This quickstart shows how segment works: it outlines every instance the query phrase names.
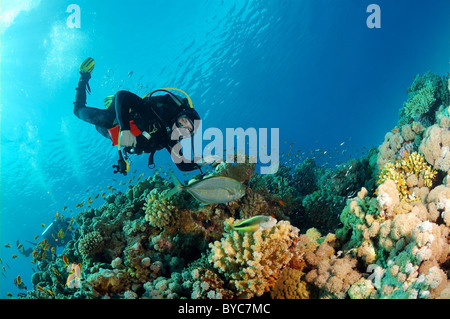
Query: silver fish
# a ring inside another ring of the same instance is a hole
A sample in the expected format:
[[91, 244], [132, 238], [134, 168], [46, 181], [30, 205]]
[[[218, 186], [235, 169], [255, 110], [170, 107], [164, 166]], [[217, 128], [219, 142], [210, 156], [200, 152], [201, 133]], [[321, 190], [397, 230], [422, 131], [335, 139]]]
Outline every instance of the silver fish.
[[216, 204], [225, 203], [239, 199], [245, 195], [245, 190], [242, 184], [238, 181], [232, 178], [223, 176], [213, 176], [193, 183], [187, 186], [182, 185], [181, 183], [171, 171], [170, 174], [175, 184], [175, 187], [162, 197], [164, 199], [169, 198], [179, 191], [186, 190], [199, 201], [204, 204]]

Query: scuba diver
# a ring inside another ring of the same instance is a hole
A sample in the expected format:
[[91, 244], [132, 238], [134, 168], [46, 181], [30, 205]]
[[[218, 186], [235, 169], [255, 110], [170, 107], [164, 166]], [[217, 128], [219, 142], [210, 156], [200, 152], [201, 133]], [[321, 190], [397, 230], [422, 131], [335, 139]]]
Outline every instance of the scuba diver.
[[[49, 243], [51, 247], [56, 247], [65, 246], [72, 238], [72, 234], [71, 219], [69, 218], [55, 217], [52, 221], [42, 233], [40, 236], [42, 240], [47, 239], [47, 243]], [[25, 250], [22, 246], [22, 252], [20, 252], [26, 256], [29, 256], [30, 248]], [[27, 240], [27, 242], [35, 246], [39, 244]]]
[[50, 225], [45, 229], [41, 235], [45, 240], [46, 238], [51, 247], [55, 246], [57, 247], [66, 245], [72, 238], [72, 229], [70, 226], [71, 219], [69, 218], [55, 217]]
[[[114, 172], [126, 175], [129, 170], [129, 154], [136, 154], [149, 153], [148, 168], [154, 168], [154, 153], [164, 148], [168, 150], [174, 162], [181, 171], [191, 171], [198, 168], [203, 176], [200, 165], [185, 159], [181, 151], [180, 140], [185, 137], [191, 137], [193, 147], [193, 137], [200, 123], [200, 117], [193, 107], [192, 102], [188, 95], [180, 89], [166, 88], [156, 90], [146, 95], [142, 98], [131, 92], [122, 90], [105, 98], [105, 110], [86, 106], [86, 92], [90, 93], [90, 87], [88, 82], [96, 62], [91, 58], [87, 58], [79, 67], [80, 76], [74, 103], [74, 114], [82, 120], [94, 125], [99, 133], [112, 141], [113, 145], [117, 145], [119, 156], [118, 164], [113, 166]], [[184, 94], [188, 98], [182, 98], [168, 90], [175, 90]], [[165, 92], [165, 95], [152, 95], [157, 92]], [[120, 147], [123, 146], [123, 153]]]

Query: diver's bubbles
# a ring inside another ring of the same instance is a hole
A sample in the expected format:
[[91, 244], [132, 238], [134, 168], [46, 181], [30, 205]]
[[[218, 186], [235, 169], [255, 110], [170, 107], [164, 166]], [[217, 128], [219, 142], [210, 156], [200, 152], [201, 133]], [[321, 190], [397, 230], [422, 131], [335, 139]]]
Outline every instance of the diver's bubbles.
[[69, 79], [73, 74], [73, 70], [77, 70], [78, 66], [82, 61], [80, 59], [83, 55], [83, 48], [88, 38], [82, 28], [68, 28], [64, 20], [60, 22], [56, 22], [52, 27], [48, 39], [44, 39], [46, 46], [47, 54], [42, 66], [42, 77], [49, 86], [57, 86], [58, 81]]

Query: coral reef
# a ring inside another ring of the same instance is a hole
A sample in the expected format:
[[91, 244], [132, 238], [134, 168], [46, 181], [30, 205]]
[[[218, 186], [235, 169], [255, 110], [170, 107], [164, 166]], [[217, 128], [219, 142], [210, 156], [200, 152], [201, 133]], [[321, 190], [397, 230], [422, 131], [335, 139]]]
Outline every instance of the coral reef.
[[[157, 171], [152, 177], [142, 179], [122, 192], [112, 187], [99, 208], [88, 207], [76, 214], [72, 237], [60, 255], [41, 241], [32, 253], [32, 263], [37, 270], [32, 277], [33, 288], [19, 296], [25, 298], [50, 299], [55, 298], [119, 298], [128, 299], [165, 298], [220, 299], [253, 298], [293, 299], [342, 298], [368, 299], [383, 298], [450, 298], [449, 272], [450, 268], [449, 239], [450, 225], [449, 130], [450, 126], [448, 88], [450, 80], [428, 73], [416, 77], [408, 92], [408, 98], [400, 112], [401, 117], [396, 127], [385, 135], [382, 144], [367, 151], [367, 155], [329, 167], [317, 164], [317, 158], [302, 158], [294, 165], [281, 164], [278, 172], [271, 175], [257, 174], [253, 163], [221, 163], [212, 170], [211, 175], [230, 176], [240, 181], [246, 189], [246, 196], [230, 203], [201, 206], [188, 195], [179, 192], [169, 200], [161, 198], [173, 185]], [[231, 226], [236, 221], [257, 215], [274, 216], [278, 221], [273, 227], [252, 232], [237, 231]], [[81, 265], [81, 287], [65, 285], [69, 275], [67, 269], [69, 264]]]

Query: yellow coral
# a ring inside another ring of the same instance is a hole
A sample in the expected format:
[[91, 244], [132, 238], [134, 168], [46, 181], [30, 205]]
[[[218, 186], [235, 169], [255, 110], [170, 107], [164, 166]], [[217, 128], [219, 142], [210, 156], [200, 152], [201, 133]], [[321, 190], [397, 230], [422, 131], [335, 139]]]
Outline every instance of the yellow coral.
[[230, 218], [225, 221], [225, 231], [224, 236], [220, 242], [216, 241], [210, 244], [211, 251], [208, 257], [209, 262], [227, 278], [232, 286], [239, 292], [246, 295], [247, 297], [260, 296], [274, 286], [278, 278], [283, 267], [289, 263], [293, 256], [294, 243], [298, 238], [299, 229], [290, 225], [289, 221], [280, 221], [274, 227], [253, 232], [240, 232], [233, 230], [231, 226], [234, 222], [234, 218]]
[[310, 284], [303, 279], [304, 275], [302, 271], [295, 269], [287, 267], [282, 271], [279, 279], [274, 287], [270, 292], [272, 299], [308, 299], [316, 297], [314, 294], [314, 290]]
[[157, 189], [153, 189], [147, 197], [144, 205], [145, 209], [145, 218], [147, 222], [154, 227], [163, 228], [168, 225], [173, 221], [174, 217], [178, 210], [177, 208], [170, 199], [163, 199], [161, 198], [163, 194]]
[[433, 180], [437, 173], [432, 167], [427, 164], [423, 156], [415, 152], [399, 160], [394, 163], [390, 162], [385, 164], [379, 176], [379, 180], [376, 182], [380, 185], [389, 179], [395, 182], [401, 198], [407, 201], [414, 201], [415, 198], [407, 186], [407, 180], [410, 176], [414, 175], [423, 181], [423, 185], [427, 187], [431, 187]]

